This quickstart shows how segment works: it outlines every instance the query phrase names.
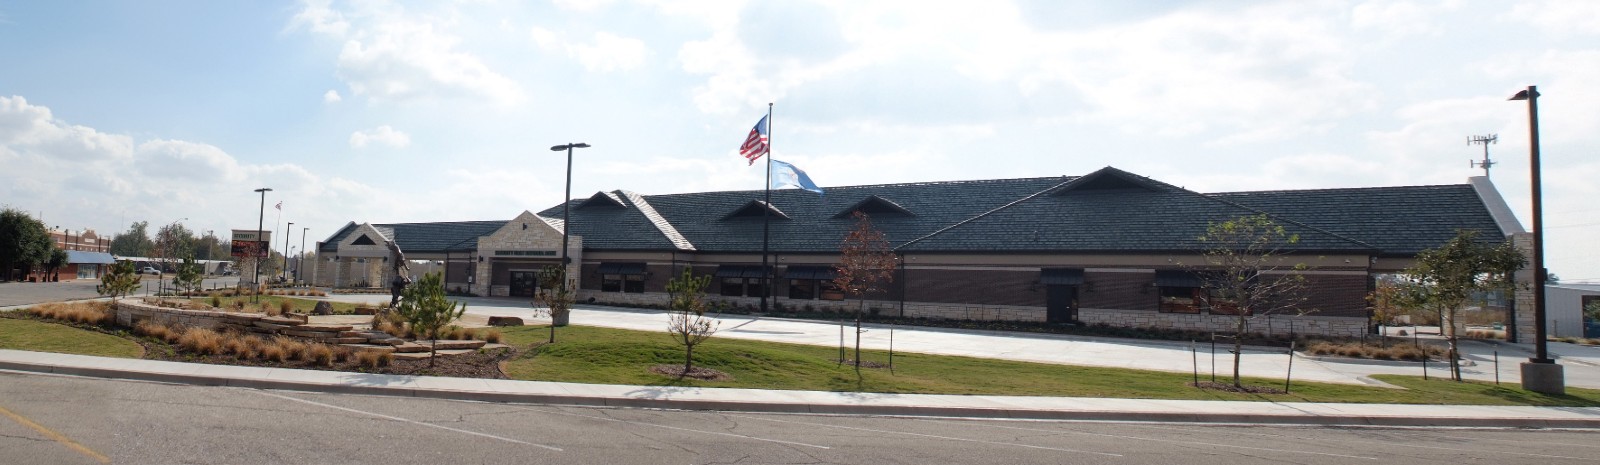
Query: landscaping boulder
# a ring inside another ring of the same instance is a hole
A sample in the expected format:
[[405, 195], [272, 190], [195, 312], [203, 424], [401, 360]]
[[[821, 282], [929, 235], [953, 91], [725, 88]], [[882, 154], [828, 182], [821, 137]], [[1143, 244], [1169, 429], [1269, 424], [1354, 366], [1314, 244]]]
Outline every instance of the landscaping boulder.
[[488, 325], [493, 326], [521, 326], [525, 324], [521, 318], [508, 316], [490, 316], [488, 319]]
[[315, 306], [311, 313], [314, 315], [322, 316], [331, 315], [334, 313], [331, 303], [324, 301], [319, 301]]

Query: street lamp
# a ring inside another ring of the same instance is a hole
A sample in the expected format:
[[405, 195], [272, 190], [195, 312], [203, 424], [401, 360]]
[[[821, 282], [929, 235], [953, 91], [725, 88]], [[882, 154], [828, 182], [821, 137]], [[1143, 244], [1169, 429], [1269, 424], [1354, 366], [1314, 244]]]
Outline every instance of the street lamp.
[[1530, 160], [1532, 207], [1532, 253], [1531, 264], [1534, 282], [1535, 356], [1521, 365], [1522, 385], [1527, 390], [1555, 395], [1564, 394], [1563, 366], [1557, 364], [1548, 356], [1546, 340], [1546, 317], [1545, 286], [1548, 272], [1544, 267], [1540, 150], [1537, 108], [1538, 91], [1536, 86], [1529, 86], [1507, 100], [1524, 100], [1528, 102], [1530, 138]]
[[265, 251], [265, 245], [262, 240], [264, 223], [264, 201], [265, 193], [273, 190], [270, 188], [260, 188], [253, 191], [261, 194], [261, 201], [258, 216], [258, 227], [256, 239], [256, 247], [251, 248], [251, 252], [258, 255], [255, 261], [253, 284], [256, 288], [252, 295], [252, 302], [259, 302], [259, 294], [261, 259], [259, 252]]
[[303, 269], [303, 257], [306, 251], [305, 246], [305, 237], [306, 233], [309, 229], [309, 227], [303, 227], [302, 234], [302, 242], [299, 251], [299, 256], [297, 259], [294, 276], [296, 282], [300, 282]]
[[562, 292], [566, 291], [567, 281], [566, 275], [570, 264], [570, 258], [568, 254], [570, 216], [572, 151], [576, 148], [587, 148], [591, 146], [586, 143], [570, 143], [551, 147], [551, 151], [566, 151], [567, 155], [565, 195], [563, 199], [563, 215], [561, 259], [563, 266]]

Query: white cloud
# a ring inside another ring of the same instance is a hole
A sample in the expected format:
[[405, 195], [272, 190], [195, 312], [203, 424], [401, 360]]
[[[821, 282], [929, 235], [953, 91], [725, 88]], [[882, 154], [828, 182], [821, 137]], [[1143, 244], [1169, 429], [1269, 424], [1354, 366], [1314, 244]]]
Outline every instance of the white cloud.
[[404, 148], [410, 144], [410, 136], [404, 132], [396, 130], [388, 125], [382, 125], [368, 131], [356, 131], [350, 135], [349, 144], [352, 148], [361, 149], [365, 148], [370, 144], [378, 144], [398, 148]]
[[342, 98], [339, 93], [335, 90], [331, 90], [326, 91], [323, 97], [324, 102], [329, 104], [342, 102]]
[[1402, 1], [1372, 0], [1355, 6], [1351, 12], [1351, 24], [1358, 29], [1368, 29], [1396, 37], [1412, 35], [1439, 35], [1444, 30], [1435, 22], [1441, 14], [1430, 7], [1443, 9], [1451, 9], [1457, 6], [1450, 3], [1424, 6], [1416, 2]]
[[575, 59], [589, 72], [605, 72], [630, 70], [638, 68], [643, 65], [649, 50], [645, 43], [638, 39], [619, 36], [603, 31], [596, 31], [592, 42], [584, 43], [570, 42], [562, 38], [561, 34], [539, 27], [535, 27], [530, 30], [530, 36], [536, 45], [545, 50], [560, 51]]
[[1600, 35], [1600, 2], [1588, 1], [1544, 0], [1545, 1], [1522, 2], [1512, 7], [1510, 19], [1527, 23], [1543, 32], [1560, 35]]
[[348, 85], [352, 93], [378, 101], [408, 101], [444, 98], [464, 98], [479, 99], [502, 105], [521, 103], [525, 98], [524, 92], [516, 82], [493, 69], [478, 55], [464, 50], [461, 37], [447, 30], [454, 24], [447, 16], [413, 14], [400, 7], [381, 3], [364, 4], [349, 11], [335, 11], [325, 3], [306, 3], [291, 24], [343, 42], [337, 61], [337, 76]]

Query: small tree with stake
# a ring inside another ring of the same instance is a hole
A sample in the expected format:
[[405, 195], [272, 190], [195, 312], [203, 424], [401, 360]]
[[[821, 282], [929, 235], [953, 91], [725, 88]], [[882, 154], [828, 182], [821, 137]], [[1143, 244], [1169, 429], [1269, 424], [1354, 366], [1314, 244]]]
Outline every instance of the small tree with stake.
[[718, 325], [714, 320], [704, 317], [709, 305], [705, 299], [705, 288], [711, 283], [712, 275], [694, 276], [692, 269], [685, 268], [681, 276], [667, 282], [667, 292], [671, 295], [668, 332], [676, 342], [685, 347], [685, 362], [683, 367], [682, 376], [692, 376], [694, 367], [692, 363], [694, 347], [708, 339], [717, 331]]
[[421, 280], [405, 288], [397, 313], [408, 321], [418, 334], [426, 334], [432, 342], [429, 366], [433, 368], [439, 328], [461, 317], [465, 310], [465, 304], [447, 300], [441, 272], [427, 273]]
[[201, 287], [203, 276], [203, 266], [197, 263], [191, 251], [185, 251], [181, 263], [177, 267], [173, 280], [174, 287], [184, 291], [193, 291]]
[[859, 303], [855, 318], [856, 339], [855, 344], [854, 365], [858, 376], [860, 371], [860, 339], [862, 314], [865, 308], [865, 297], [867, 293], [882, 290], [882, 286], [892, 281], [894, 268], [897, 261], [881, 231], [876, 230], [867, 214], [857, 211], [851, 214], [857, 225], [845, 236], [842, 243], [840, 263], [835, 267], [836, 273], [834, 284], [849, 295], [858, 298]]
[[[566, 275], [566, 267], [559, 265], [547, 265], [538, 272], [537, 277], [539, 285], [534, 304], [536, 313], [546, 313], [552, 318], [548, 343], [555, 343], [555, 328], [559, 326], [566, 326], [570, 312], [575, 301], [575, 296], [571, 288], [565, 285]], [[543, 305], [542, 310], [537, 306]]]
[[1208, 225], [1206, 234], [1199, 239], [1207, 245], [1204, 254], [1205, 266], [1198, 271], [1209, 296], [1206, 300], [1213, 314], [1235, 314], [1233, 361], [1233, 387], [1242, 389], [1240, 371], [1243, 341], [1252, 318], [1279, 313], [1306, 313], [1298, 307], [1304, 300], [1305, 279], [1300, 273], [1308, 268], [1302, 263], [1288, 263], [1282, 248], [1298, 242], [1298, 235], [1291, 234], [1263, 213]]

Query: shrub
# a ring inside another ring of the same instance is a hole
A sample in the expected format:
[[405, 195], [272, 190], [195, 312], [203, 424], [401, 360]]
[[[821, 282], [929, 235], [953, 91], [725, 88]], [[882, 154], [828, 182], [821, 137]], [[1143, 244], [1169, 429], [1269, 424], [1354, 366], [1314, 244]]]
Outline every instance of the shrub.
[[213, 355], [221, 353], [223, 343], [221, 335], [212, 330], [198, 327], [190, 327], [177, 337], [178, 346], [183, 350], [200, 355]]
[[474, 340], [478, 339], [478, 330], [473, 328], [469, 328], [460, 330], [460, 335], [459, 339], [466, 340]]
[[221, 299], [217, 294], [212, 294], [209, 299], [211, 308], [218, 308], [222, 307]]
[[287, 355], [285, 349], [280, 345], [275, 342], [267, 342], [262, 345], [259, 351], [260, 358], [267, 361], [282, 363], [287, 359]]
[[141, 321], [135, 325], [134, 332], [154, 339], [164, 341], [168, 339], [171, 329], [165, 325], [146, 321]]
[[325, 344], [310, 344], [308, 351], [308, 358], [313, 364], [326, 367], [332, 366], [334, 359], [334, 350]]
[[493, 343], [500, 343], [502, 339], [502, 335], [500, 331], [496, 329], [489, 329], [483, 334], [483, 338], [486, 342]]
[[393, 361], [393, 355], [387, 352], [369, 351], [362, 351], [357, 353], [356, 358], [359, 365], [368, 368], [378, 368], [387, 366]]
[[249, 343], [246, 338], [237, 336], [227, 339], [223, 344], [223, 353], [232, 354], [241, 360], [246, 360], [255, 358], [257, 354], [256, 348]]
[[279, 309], [281, 313], [285, 314], [293, 312], [295, 308], [292, 302], [285, 300], [280, 302]]
[[273, 338], [273, 343], [282, 349], [287, 360], [298, 360], [305, 359], [309, 348], [307, 344], [295, 339], [280, 335]]
[[350, 360], [354, 356], [353, 350], [348, 347], [333, 347], [333, 351], [334, 361], [338, 363], [342, 363]]

